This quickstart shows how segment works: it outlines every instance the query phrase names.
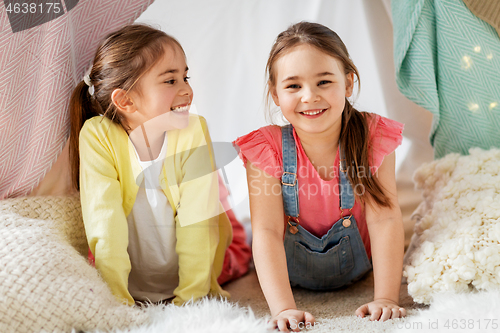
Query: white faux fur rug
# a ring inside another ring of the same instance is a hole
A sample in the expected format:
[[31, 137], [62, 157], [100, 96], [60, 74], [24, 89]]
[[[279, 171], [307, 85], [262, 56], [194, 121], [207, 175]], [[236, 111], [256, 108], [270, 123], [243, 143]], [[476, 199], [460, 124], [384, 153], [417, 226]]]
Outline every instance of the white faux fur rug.
[[[249, 307], [241, 307], [236, 304], [224, 300], [210, 299], [206, 298], [199, 302], [179, 307], [172, 305], [156, 305], [148, 307], [144, 310], [149, 316], [151, 320], [150, 324], [135, 328], [113, 331], [119, 333], [234, 333], [263, 333], [274, 332], [269, 328], [268, 321], [269, 317], [257, 318]], [[338, 332], [389, 332], [406, 323], [407, 319], [399, 319], [382, 322], [372, 322], [367, 318], [361, 319], [355, 316], [345, 316], [331, 319], [318, 319], [314, 326], [299, 325], [298, 328], [305, 329], [309, 332], [315, 333]], [[102, 330], [97, 332], [104, 333]]]
[[[169, 306], [153, 306], [145, 310], [151, 319], [151, 323], [138, 328], [116, 332], [142, 333], [185, 332], [209, 333], [214, 332], [262, 333], [269, 332], [267, 322], [270, 316], [268, 307], [259, 285], [255, 270], [251, 269], [250, 273], [243, 277], [224, 286], [232, 295], [230, 301], [220, 301], [213, 299], [205, 299], [201, 302], [181, 307]], [[301, 308], [306, 309], [315, 315], [317, 322], [313, 327], [309, 327], [308, 332], [316, 333], [337, 332], [356, 332], [360, 333], [377, 332], [392, 332], [400, 325], [406, 322], [408, 318], [382, 322], [372, 322], [367, 318], [361, 319], [353, 315], [357, 307], [373, 299], [373, 275], [369, 274], [366, 278], [349, 287], [340, 290], [327, 292], [315, 292], [294, 288], [294, 294], [297, 305]], [[400, 296], [401, 305], [407, 309], [409, 316], [415, 315], [417, 306], [407, 294], [406, 285], [402, 285]]]
[[[410, 310], [407, 317], [403, 319], [390, 320], [385, 322], [371, 322], [367, 318], [361, 319], [354, 316], [345, 316], [329, 319], [319, 319], [314, 327], [308, 327], [307, 332], [316, 333], [339, 332], [394, 332], [398, 333], [449, 332], [500, 332], [500, 290], [499, 292], [456, 294], [440, 294], [436, 296], [430, 308], [423, 310]], [[249, 308], [242, 307], [230, 302], [211, 299], [205, 299], [199, 302], [182, 307], [170, 306], [152, 306], [144, 310], [151, 317], [151, 323], [134, 329], [114, 331], [118, 333], [182, 333], [235, 333], [262, 333], [273, 332], [268, 329], [267, 321], [270, 317], [257, 318]]]
[[400, 323], [396, 325], [398, 333], [451, 332], [465, 332], [469, 333], [476, 332], [500, 332], [500, 291], [491, 291], [489, 292], [468, 293], [460, 294], [439, 294], [435, 296], [429, 309], [420, 311], [417, 315], [408, 318], [405, 323]]
[[214, 333], [257, 332], [266, 332], [267, 322], [266, 318], [257, 318], [249, 308], [238, 307], [236, 304], [223, 300], [211, 299], [205, 298], [194, 304], [190, 304], [180, 307], [173, 305], [154, 305], [144, 309], [151, 319], [151, 323], [134, 329], [114, 331], [117, 333], [189, 333], [199, 332]]

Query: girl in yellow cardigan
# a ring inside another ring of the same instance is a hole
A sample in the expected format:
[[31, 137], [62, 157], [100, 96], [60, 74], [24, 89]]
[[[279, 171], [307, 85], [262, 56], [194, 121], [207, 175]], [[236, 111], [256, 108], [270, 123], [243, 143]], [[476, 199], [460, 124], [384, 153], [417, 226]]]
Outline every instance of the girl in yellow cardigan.
[[109, 35], [97, 50], [90, 73], [75, 88], [70, 103], [71, 123], [70, 157], [72, 162], [74, 185], [80, 190], [83, 218], [90, 251], [95, 259], [95, 265], [117, 299], [132, 305], [136, 301], [158, 302], [173, 298], [174, 304], [179, 304], [208, 295], [230, 296], [219, 285], [247, 272], [250, 253], [243, 230], [231, 211], [225, 212], [219, 196], [225, 189], [220, 187], [205, 118], [188, 113], [194, 94], [188, 82], [185, 54], [180, 44], [169, 35], [145, 25], [134, 24], [125, 27]]

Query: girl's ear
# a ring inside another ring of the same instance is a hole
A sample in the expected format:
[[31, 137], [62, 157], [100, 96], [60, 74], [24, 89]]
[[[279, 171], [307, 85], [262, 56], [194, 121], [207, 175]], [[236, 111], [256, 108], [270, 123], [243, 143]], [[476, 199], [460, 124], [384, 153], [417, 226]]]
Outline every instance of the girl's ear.
[[130, 97], [126, 92], [125, 90], [121, 89], [116, 89], [111, 93], [111, 98], [113, 103], [118, 109], [119, 110], [123, 112], [132, 113], [136, 111], [137, 109], [133, 101]]
[[[271, 88], [270, 89], [270, 93], [273, 100], [276, 105], [276, 106], [280, 106], [279, 101], [279, 100], [276, 89], [275, 87]], [[269, 85], [270, 87], [270, 83], [268, 83]]]
[[354, 79], [354, 74], [355, 73], [351, 72], [346, 75], [346, 97], [351, 97], [352, 93], [353, 93]]

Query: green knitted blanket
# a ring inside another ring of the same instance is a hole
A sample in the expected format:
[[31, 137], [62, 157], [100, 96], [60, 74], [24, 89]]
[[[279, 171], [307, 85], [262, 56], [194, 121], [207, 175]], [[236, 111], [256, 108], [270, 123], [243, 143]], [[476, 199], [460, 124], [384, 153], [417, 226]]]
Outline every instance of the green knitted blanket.
[[461, 0], [400, 0], [392, 2], [394, 30], [394, 53], [397, 83], [401, 92], [414, 102], [432, 112], [434, 116], [430, 139], [435, 151], [435, 158], [440, 158], [451, 152], [467, 155], [470, 147], [478, 147], [486, 149], [500, 146], [500, 38], [494, 28], [474, 15]]

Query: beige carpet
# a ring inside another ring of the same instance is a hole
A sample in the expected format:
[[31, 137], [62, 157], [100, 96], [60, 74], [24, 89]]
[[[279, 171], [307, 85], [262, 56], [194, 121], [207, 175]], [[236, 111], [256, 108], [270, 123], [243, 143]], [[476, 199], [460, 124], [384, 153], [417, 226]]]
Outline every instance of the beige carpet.
[[[317, 292], [296, 288], [293, 290], [296, 302], [298, 308], [311, 312], [317, 320], [354, 316], [355, 311], [360, 305], [373, 300], [373, 275], [371, 271], [364, 279], [348, 287], [336, 291], [324, 292]], [[251, 269], [250, 273], [236, 281], [227, 284], [223, 287], [231, 293], [231, 301], [236, 302], [241, 306], [249, 306], [258, 317], [271, 316], [263, 294], [260, 287], [255, 270]], [[415, 309], [426, 308], [414, 302], [407, 292], [406, 284], [401, 285], [400, 300], [400, 305], [406, 308], [410, 315], [417, 313]]]

